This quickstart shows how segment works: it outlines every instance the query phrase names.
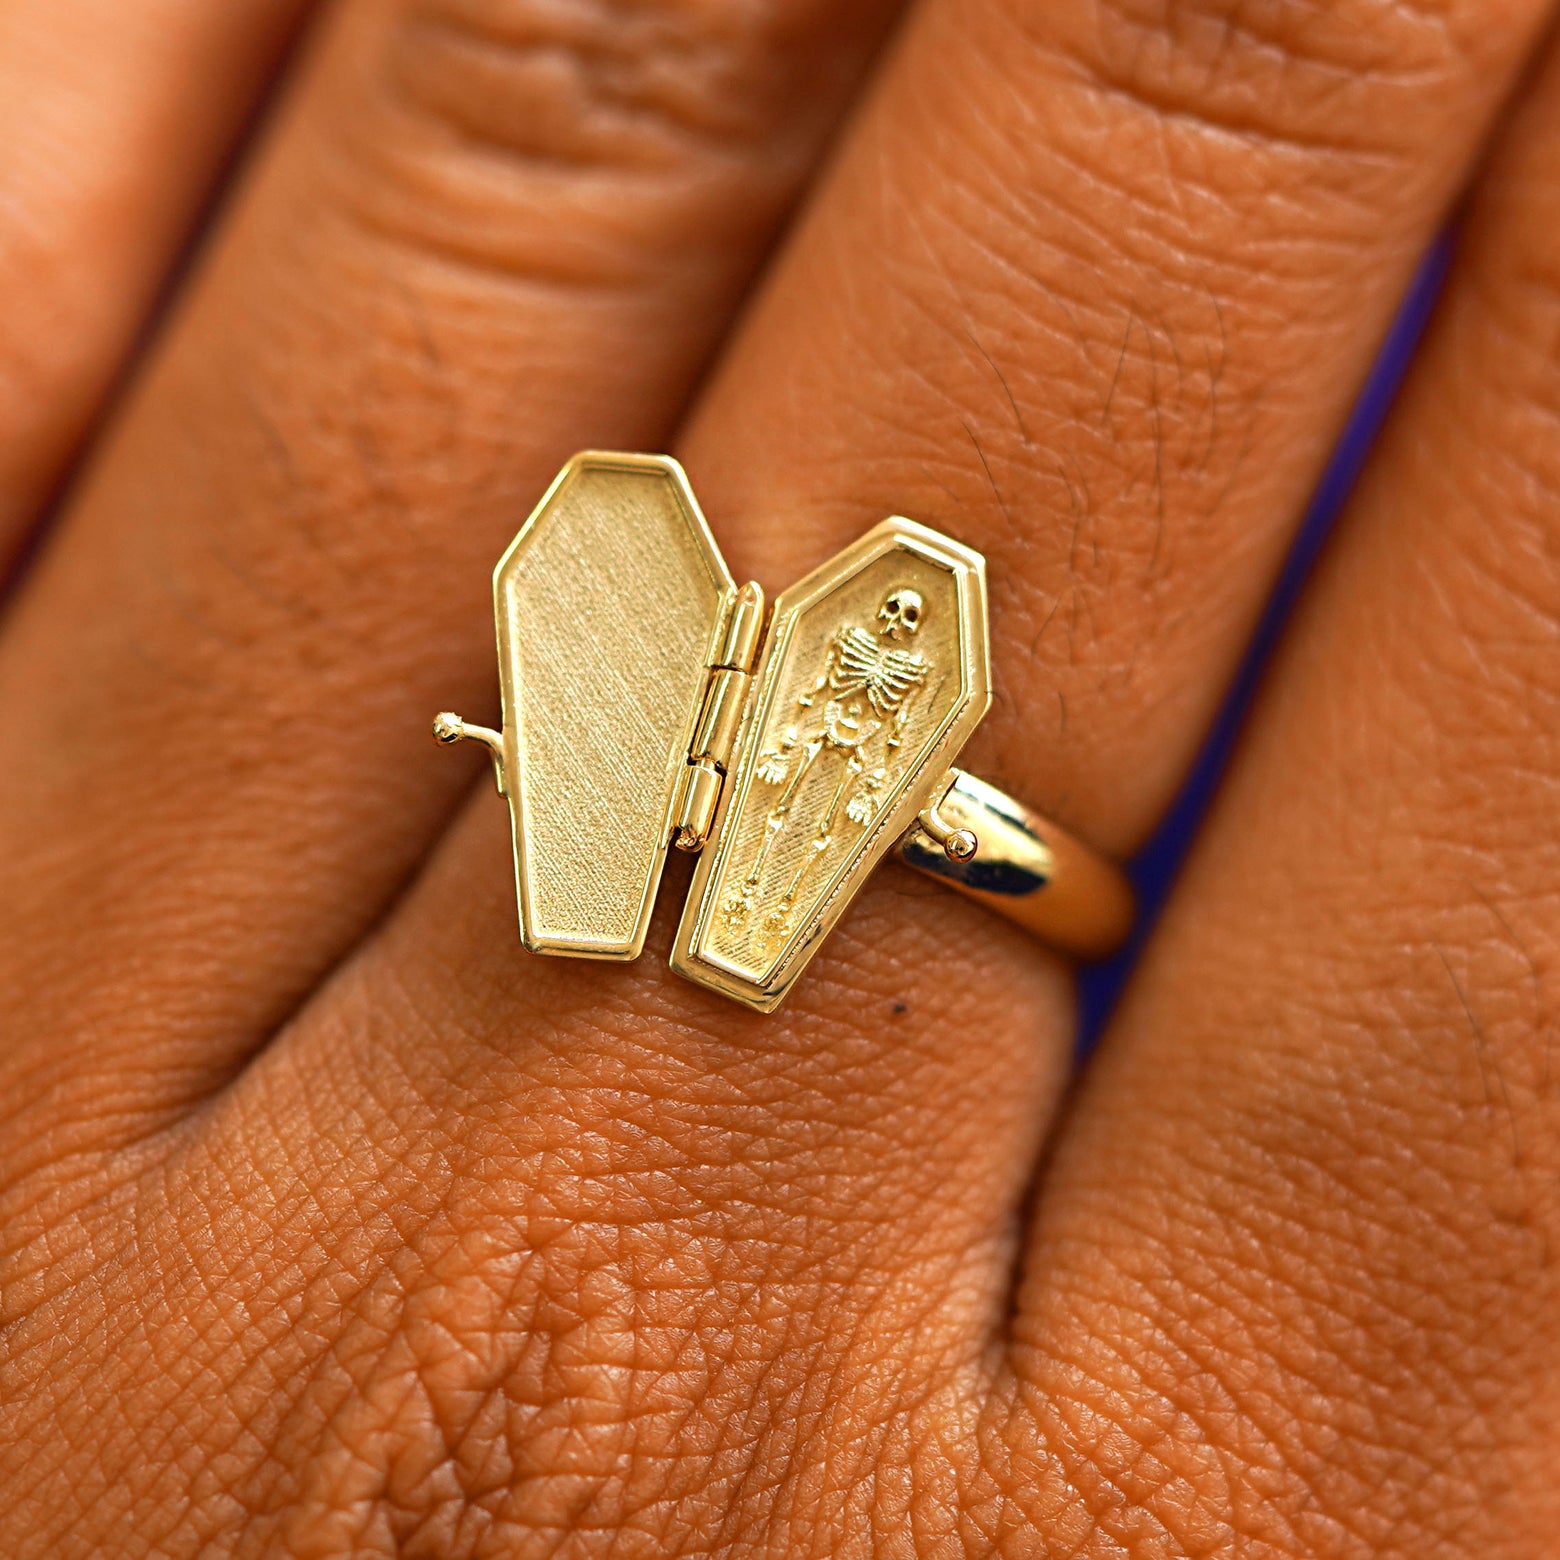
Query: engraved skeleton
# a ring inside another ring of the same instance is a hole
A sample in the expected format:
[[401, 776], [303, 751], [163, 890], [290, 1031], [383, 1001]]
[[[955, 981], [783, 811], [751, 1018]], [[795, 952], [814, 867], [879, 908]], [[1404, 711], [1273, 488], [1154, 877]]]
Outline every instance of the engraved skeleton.
[[799, 710], [810, 710], [825, 696], [821, 717], [803, 729], [789, 725], [776, 747], [760, 753], [754, 777], [765, 785], [783, 787], [768, 814], [763, 838], [740, 888], [725, 902], [726, 915], [737, 921], [752, 913], [773, 846], [785, 831], [806, 780], [821, 765], [838, 765], [838, 776], [813, 827], [811, 843], [784, 892], [764, 921], [767, 929], [778, 935], [789, 931], [795, 898], [810, 872], [839, 836], [841, 822], [866, 827], [877, 811], [915, 699], [927, 680], [931, 666], [921, 654], [900, 647], [916, 636], [925, 610], [922, 596], [902, 586], [887, 594], [876, 613], [876, 631], [855, 623], [839, 630], [830, 642], [817, 683], [796, 699]]

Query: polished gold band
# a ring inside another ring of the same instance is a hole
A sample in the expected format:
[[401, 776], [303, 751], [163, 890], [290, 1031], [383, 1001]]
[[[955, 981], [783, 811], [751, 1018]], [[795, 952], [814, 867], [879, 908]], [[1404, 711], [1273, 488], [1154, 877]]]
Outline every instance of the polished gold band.
[[996, 787], [957, 769], [946, 793], [899, 842], [898, 855], [907, 865], [991, 909], [1059, 949], [1084, 959], [1101, 958], [1118, 948], [1131, 930], [1135, 907], [1132, 889], [1121, 871], [1065, 831]]

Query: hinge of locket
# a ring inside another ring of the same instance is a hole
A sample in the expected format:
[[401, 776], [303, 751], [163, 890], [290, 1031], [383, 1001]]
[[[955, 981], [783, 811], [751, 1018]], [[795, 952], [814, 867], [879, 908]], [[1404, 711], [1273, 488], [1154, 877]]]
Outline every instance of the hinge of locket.
[[672, 813], [672, 842], [685, 851], [696, 852], [708, 841], [751, 685], [762, 636], [765, 606], [762, 588], [751, 580], [739, 590], [726, 623], [714, 662], [709, 669], [685, 769]]

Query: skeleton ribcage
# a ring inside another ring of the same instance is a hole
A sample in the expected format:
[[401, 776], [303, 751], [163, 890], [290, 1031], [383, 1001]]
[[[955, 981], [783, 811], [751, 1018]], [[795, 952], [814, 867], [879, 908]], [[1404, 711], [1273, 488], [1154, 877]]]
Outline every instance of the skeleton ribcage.
[[831, 691], [842, 694], [865, 690], [873, 710], [881, 716], [898, 710], [912, 688], [924, 681], [928, 668], [920, 656], [891, 648], [864, 628], [853, 626], [841, 632], [835, 643], [835, 663], [829, 680]]

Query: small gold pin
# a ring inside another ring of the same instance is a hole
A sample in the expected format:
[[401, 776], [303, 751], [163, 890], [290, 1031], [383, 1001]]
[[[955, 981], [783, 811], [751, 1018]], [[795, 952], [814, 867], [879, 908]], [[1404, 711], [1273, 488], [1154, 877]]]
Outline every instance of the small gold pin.
[[979, 840], [973, 830], [951, 824], [940, 815], [936, 803], [922, 810], [917, 819], [918, 825], [944, 852], [950, 861], [960, 863], [972, 860], [978, 854]]
[[477, 741], [487, 747], [493, 762], [497, 790], [500, 796], [507, 795], [503, 761], [503, 739], [502, 734], [487, 727], [467, 722], [451, 712], [442, 712], [434, 718], [432, 729], [435, 740], [446, 746], [462, 741]]

